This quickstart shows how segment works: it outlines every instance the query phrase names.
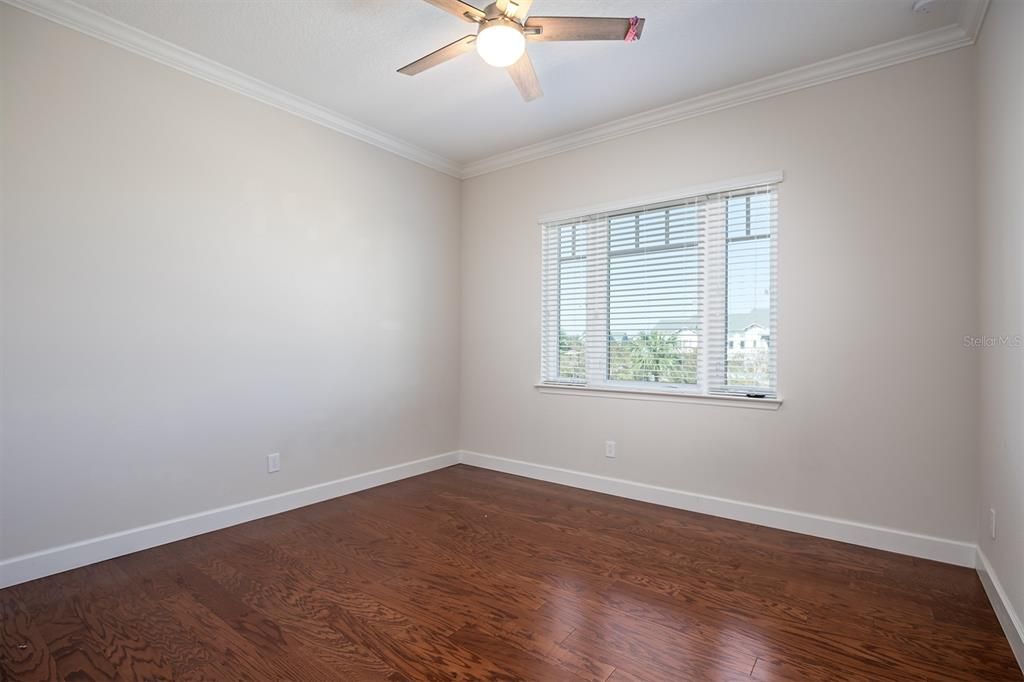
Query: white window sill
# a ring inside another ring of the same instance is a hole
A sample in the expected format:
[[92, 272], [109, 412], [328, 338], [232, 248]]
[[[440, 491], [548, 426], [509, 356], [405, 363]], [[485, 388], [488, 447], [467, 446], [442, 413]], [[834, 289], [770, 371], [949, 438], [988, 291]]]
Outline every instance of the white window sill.
[[751, 398], [740, 396], [693, 394], [645, 389], [578, 386], [563, 384], [538, 383], [534, 387], [541, 393], [567, 395], [577, 395], [591, 397], [688, 403], [704, 405], [722, 406], [775, 411], [781, 407], [782, 398]]

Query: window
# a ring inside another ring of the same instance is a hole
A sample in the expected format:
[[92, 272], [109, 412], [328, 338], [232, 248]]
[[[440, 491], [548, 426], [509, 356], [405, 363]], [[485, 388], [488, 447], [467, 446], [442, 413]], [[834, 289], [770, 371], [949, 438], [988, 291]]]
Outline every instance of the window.
[[543, 384], [711, 395], [776, 398], [776, 184], [709, 194], [629, 210], [615, 211], [543, 224], [542, 377]]

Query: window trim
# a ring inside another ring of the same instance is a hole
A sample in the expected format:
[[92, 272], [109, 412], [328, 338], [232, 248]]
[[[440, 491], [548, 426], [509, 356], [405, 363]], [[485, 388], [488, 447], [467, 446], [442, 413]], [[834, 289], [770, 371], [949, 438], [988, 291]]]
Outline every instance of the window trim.
[[671, 391], [643, 388], [622, 388], [603, 385], [599, 387], [568, 383], [540, 382], [533, 386], [539, 393], [561, 395], [579, 395], [589, 397], [687, 403], [713, 406], [732, 407], [776, 411], [781, 407], [784, 399], [780, 396], [769, 398], [752, 398], [738, 395], [720, 394], [708, 394], [684, 391]]
[[778, 184], [784, 181], [784, 171], [779, 170], [770, 172], [679, 188], [673, 190], [645, 196], [624, 198], [620, 200], [568, 210], [561, 210], [540, 215], [535, 221], [541, 226], [547, 223], [567, 222], [583, 216], [607, 213], [628, 212], [650, 205], [674, 202], [682, 198], [740, 190], [768, 184]]
[[[775, 396], [758, 398], [735, 394], [702, 392], [700, 380], [692, 391], [685, 388], [677, 388], [670, 390], [627, 385], [617, 386], [605, 383], [599, 386], [571, 382], [545, 381], [543, 377], [535, 384], [535, 389], [542, 393], [625, 399], [677, 402], [768, 410], [778, 410], [783, 401], [778, 373], [776, 373]], [[686, 187], [656, 194], [613, 201], [586, 207], [547, 213], [537, 217], [537, 224], [542, 227], [547, 224], [571, 221], [581, 216], [609, 213], [627, 212], [651, 205], [673, 202], [682, 198], [735, 191], [771, 184], [780, 185], [786, 177], [783, 170], [769, 172]], [[700, 364], [706, 374], [707, 361]], [[702, 355], [708, 350], [702, 347]], [[776, 319], [776, 333], [779, 325]]]

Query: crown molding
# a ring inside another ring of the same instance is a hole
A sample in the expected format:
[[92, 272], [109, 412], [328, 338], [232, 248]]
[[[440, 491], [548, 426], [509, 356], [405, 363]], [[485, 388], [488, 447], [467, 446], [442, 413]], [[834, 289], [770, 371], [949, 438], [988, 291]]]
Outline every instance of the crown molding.
[[974, 44], [991, 0], [965, 0], [956, 24], [851, 53], [682, 101], [468, 163], [462, 164], [390, 135], [109, 17], [67, 0], [0, 0], [11, 5], [305, 119], [457, 178], [466, 179], [695, 117], [884, 68]]
[[965, 4], [958, 23], [923, 33], [882, 44], [689, 99], [479, 160], [464, 165], [462, 175], [464, 179], [481, 175], [706, 114], [838, 80], [971, 45], [975, 41], [990, 0], [970, 0]]
[[204, 80], [246, 96], [420, 164], [457, 178], [461, 177], [461, 165], [453, 161], [354, 120], [138, 29], [68, 0], [0, 0], [10, 5]]
[[968, 0], [961, 8], [960, 15], [958, 19], [959, 24], [971, 38], [972, 43], [976, 41], [978, 36], [988, 9], [991, 0]]

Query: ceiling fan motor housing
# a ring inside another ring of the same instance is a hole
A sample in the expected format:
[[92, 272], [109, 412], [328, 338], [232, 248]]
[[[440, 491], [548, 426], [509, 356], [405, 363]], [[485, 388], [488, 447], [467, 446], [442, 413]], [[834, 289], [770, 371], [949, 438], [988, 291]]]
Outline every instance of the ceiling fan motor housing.
[[501, 18], [512, 20], [510, 16], [497, 7], [497, 3], [491, 3], [484, 9], [485, 19], [483, 23], [495, 19], [503, 19]]

